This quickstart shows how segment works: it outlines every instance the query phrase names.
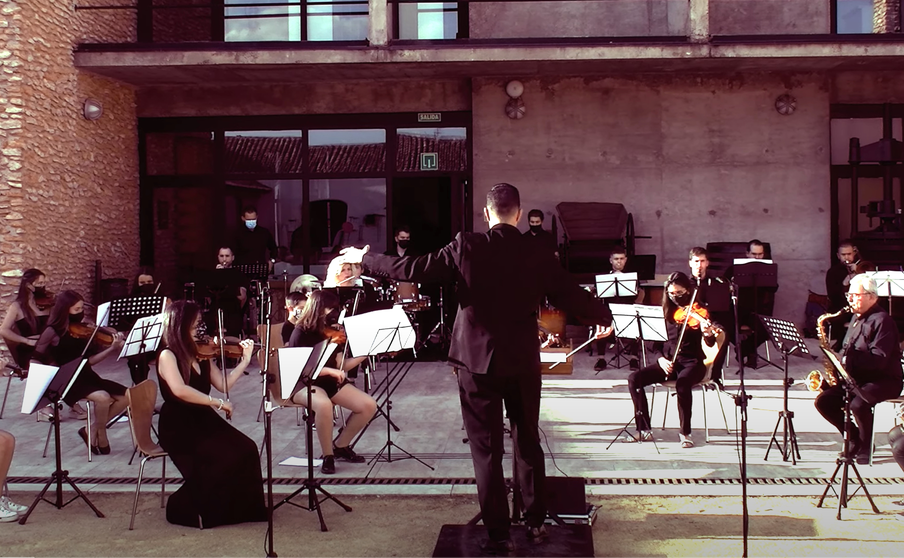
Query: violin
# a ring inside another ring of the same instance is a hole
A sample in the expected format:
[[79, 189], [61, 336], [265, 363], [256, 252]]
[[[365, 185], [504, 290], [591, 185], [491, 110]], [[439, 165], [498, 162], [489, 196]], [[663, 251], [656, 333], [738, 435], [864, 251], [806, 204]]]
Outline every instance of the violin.
[[[218, 357], [220, 353], [221, 344], [216, 337], [203, 342], [196, 342], [197, 354], [197, 358], [201, 360], [207, 360]], [[239, 343], [224, 342], [222, 347], [225, 353], [226, 358], [241, 359], [243, 356], [243, 349]]]
[[42, 311], [50, 309], [54, 305], [55, 301], [55, 294], [49, 291], [44, 290], [40, 295], [34, 295], [34, 301], [37, 308]]
[[341, 345], [347, 343], [347, 336], [344, 329], [341, 325], [336, 325], [329, 327], [325, 328], [322, 333], [333, 343]]
[[[70, 335], [77, 339], [89, 339], [94, 335], [93, 342], [105, 349], [109, 347], [115, 342], [117, 331], [112, 328], [81, 323], [70, 323], [68, 330]], [[95, 329], [97, 330], [96, 336]]]
[[722, 330], [711, 322], [709, 311], [704, 307], [698, 303], [694, 302], [690, 307], [678, 307], [674, 313], [673, 318], [676, 323], [684, 323], [687, 319], [687, 327], [694, 329], [699, 329], [702, 327], [712, 327], [716, 336]]

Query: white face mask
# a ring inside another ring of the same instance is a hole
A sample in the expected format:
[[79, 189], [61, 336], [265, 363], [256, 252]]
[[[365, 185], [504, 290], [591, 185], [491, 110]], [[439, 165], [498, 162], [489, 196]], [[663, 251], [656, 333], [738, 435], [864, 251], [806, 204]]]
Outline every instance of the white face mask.
[[245, 223], [246, 227], [250, 230], [254, 230], [256, 226], [257, 220], [246, 220]]

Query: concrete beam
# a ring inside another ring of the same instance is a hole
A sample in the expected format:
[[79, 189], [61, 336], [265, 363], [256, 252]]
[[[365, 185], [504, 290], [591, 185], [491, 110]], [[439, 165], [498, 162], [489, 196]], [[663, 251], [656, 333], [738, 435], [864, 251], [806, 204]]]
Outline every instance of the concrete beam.
[[368, 40], [370, 45], [374, 47], [386, 47], [389, 43], [389, 12], [387, 0], [369, 0], [369, 23]]
[[697, 43], [709, 41], [711, 36], [709, 19], [710, 9], [710, 0], [689, 0], [689, 12], [688, 16], [689, 24], [689, 37], [691, 41]]

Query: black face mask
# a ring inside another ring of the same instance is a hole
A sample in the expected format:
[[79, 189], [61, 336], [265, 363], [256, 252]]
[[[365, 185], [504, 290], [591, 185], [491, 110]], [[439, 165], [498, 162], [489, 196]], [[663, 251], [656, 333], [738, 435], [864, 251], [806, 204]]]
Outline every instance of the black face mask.
[[69, 314], [69, 322], [72, 323], [81, 323], [84, 317], [84, 312], [80, 312], [76, 314]]
[[410, 240], [398, 240], [396, 245], [400, 248], [405, 249], [409, 246], [410, 242]]
[[691, 297], [691, 293], [685, 293], [679, 296], [668, 295], [670, 300], [677, 305], [682, 307], [686, 306], [690, 303]]
[[35, 297], [45, 297], [46, 295], [46, 287], [42, 286], [43, 287], [35, 287], [34, 289], [34, 293], [33, 293]]
[[138, 287], [139, 292], [144, 295], [154, 295], [156, 288], [156, 284], [145, 284]]
[[542, 229], [542, 225], [530, 225], [529, 228], [531, 232], [535, 234], [540, 232]]

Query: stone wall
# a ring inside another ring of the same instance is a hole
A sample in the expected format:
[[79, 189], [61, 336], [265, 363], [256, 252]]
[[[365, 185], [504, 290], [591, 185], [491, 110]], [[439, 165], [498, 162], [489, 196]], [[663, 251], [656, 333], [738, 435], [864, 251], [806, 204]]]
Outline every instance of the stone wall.
[[831, 25], [829, 7], [830, 1], [796, 0], [710, 0], [710, 32], [714, 35], [735, 35], [826, 34], [830, 32]]
[[[2, 80], [4, 117], [0, 125], [3, 154], [2, 167], [2, 241], [0, 305], [5, 309], [12, 299], [22, 269], [38, 267], [47, 273], [49, 289], [72, 288], [93, 299], [94, 261], [101, 261], [105, 277], [132, 277], [138, 265], [139, 239], [138, 230], [137, 141], [134, 92], [125, 86], [75, 70], [71, 51], [77, 40], [73, 5], [52, 0], [32, 0], [0, 9], [8, 25], [2, 28], [8, 55], [3, 60], [7, 78]], [[83, 101], [91, 96], [104, 104], [104, 115], [93, 123], [82, 117]]]
[[901, 33], [901, 13], [902, 5], [901, 0], [874, 0], [874, 18], [873, 33]]
[[[637, 241], [637, 253], [657, 255], [657, 272], [688, 271], [687, 254], [690, 247], [718, 241], [746, 241], [755, 237], [770, 243], [780, 269], [777, 316], [802, 322], [808, 286], [824, 277], [830, 245], [829, 148], [828, 126], [829, 94], [820, 76], [798, 76], [692, 77], [651, 76], [634, 79], [600, 78], [569, 78], [526, 81], [523, 98], [528, 112], [522, 120], [509, 120], [502, 111], [506, 101], [503, 81], [475, 79], [473, 104], [474, 142], [474, 209], [477, 216], [489, 186], [505, 180], [521, 188], [524, 208], [539, 208], [554, 216], [557, 202], [622, 202], [634, 216], [637, 234], [653, 237]], [[773, 107], [776, 96], [789, 91], [798, 98], [798, 110], [791, 116], [780, 116]]]

